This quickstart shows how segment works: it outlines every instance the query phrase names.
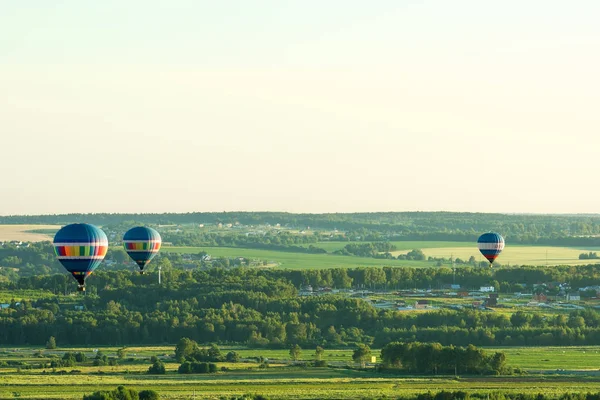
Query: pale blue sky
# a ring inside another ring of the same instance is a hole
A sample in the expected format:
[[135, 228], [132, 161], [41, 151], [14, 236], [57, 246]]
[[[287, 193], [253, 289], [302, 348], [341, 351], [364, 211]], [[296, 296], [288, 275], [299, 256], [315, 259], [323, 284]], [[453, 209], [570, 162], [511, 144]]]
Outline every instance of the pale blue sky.
[[442, 210], [520, 212], [600, 212], [596, 157], [600, 142], [600, 26], [600, 2], [594, 1], [257, 1], [38, 1], [0, 2], [0, 135], [3, 152], [0, 214], [22, 213], [271, 210], [318, 212], [333, 211]]

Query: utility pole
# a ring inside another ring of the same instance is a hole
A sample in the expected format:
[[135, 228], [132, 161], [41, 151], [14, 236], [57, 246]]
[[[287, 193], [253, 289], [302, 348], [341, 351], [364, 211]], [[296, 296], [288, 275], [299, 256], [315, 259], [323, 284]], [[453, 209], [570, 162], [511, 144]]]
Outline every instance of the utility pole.
[[159, 264], [158, 269], [158, 282], [160, 286], [161, 284], [161, 270], [162, 268]]

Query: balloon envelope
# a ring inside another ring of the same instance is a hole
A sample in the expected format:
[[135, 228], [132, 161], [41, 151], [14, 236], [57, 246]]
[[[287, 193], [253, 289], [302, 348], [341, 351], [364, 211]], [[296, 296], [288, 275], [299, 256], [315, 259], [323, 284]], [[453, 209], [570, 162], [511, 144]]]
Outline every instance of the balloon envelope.
[[505, 245], [503, 237], [499, 234], [494, 232], [490, 232], [482, 235], [477, 239], [478, 247], [483, 256], [492, 264], [504, 248]]
[[160, 235], [156, 230], [146, 227], [134, 227], [126, 232], [123, 238], [124, 247], [129, 256], [134, 260], [139, 267], [142, 274], [144, 268], [156, 255], [159, 251], [162, 243]]
[[69, 273], [70, 272], [79, 284], [79, 290], [84, 290], [85, 280], [100, 264], [106, 255], [108, 247], [108, 240], [106, 234], [100, 229], [92, 225], [83, 223], [84, 224], [70, 224], [60, 229], [56, 234], [53, 241], [55, 252], [59, 261]]

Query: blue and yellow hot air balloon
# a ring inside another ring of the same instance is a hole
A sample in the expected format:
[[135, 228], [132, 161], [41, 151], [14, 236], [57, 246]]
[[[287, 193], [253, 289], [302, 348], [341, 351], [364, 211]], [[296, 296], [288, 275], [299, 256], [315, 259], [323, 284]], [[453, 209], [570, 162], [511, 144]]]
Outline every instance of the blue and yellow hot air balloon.
[[503, 237], [499, 234], [494, 232], [489, 232], [480, 236], [477, 241], [479, 250], [482, 254], [489, 262], [491, 266], [501, 252], [504, 248], [505, 244]]
[[140, 269], [140, 273], [144, 274], [144, 268], [158, 253], [160, 249], [162, 241], [159, 233], [154, 229], [146, 227], [134, 227], [126, 232], [123, 238], [124, 247], [129, 256], [136, 262]]
[[56, 255], [60, 263], [64, 266], [67, 271], [71, 273], [78, 283], [78, 291], [85, 291], [85, 280], [100, 264], [106, 255], [108, 247], [108, 240], [106, 234], [100, 229], [92, 225], [83, 223], [68, 225], [62, 228], [56, 233], [53, 243]]

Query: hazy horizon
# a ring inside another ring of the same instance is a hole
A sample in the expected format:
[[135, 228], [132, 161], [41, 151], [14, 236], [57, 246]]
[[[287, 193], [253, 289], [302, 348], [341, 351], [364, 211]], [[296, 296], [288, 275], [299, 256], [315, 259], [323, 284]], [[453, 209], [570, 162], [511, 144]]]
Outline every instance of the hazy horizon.
[[96, 213], [271, 211], [320, 213], [331, 212], [442, 211], [526, 214], [600, 214], [595, 160], [600, 143], [600, 77], [599, 2], [509, 1], [496, 4], [473, 1], [381, 1], [371, 5], [361, 1], [271, 1], [213, 3], [182, 0], [166, 3], [151, 1], [51, 2], [0, 3], [0, 133], [1, 155], [0, 215]]

